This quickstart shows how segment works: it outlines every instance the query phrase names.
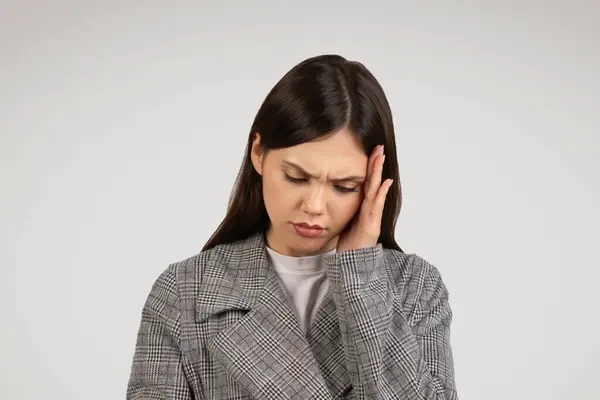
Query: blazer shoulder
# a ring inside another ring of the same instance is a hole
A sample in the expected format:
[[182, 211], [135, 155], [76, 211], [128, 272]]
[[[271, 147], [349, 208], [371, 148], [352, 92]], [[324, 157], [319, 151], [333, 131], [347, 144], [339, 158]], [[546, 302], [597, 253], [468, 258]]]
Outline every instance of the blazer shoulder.
[[416, 253], [406, 253], [393, 249], [384, 249], [384, 255], [385, 261], [396, 284], [401, 286], [409, 281], [416, 279], [422, 279], [426, 278], [434, 280], [441, 279], [441, 275], [439, 269], [433, 264], [423, 257]]
[[448, 298], [448, 291], [444, 283], [439, 269], [433, 264], [425, 258], [416, 253], [405, 253], [391, 249], [384, 249], [384, 255], [387, 267], [403, 309], [407, 316], [414, 315], [414, 310], [422, 304]]
[[220, 275], [225, 273], [227, 265], [239, 262], [241, 245], [239, 242], [218, 245], [210, 249], [201, 251], [183, 260], [172, 262], [161, 275], [160, 279], [172, 279], [173, 284], [177, 288], [180, 297], [197, 297], [207, 274], [216, 275]]
[[218, 258], [219, 248], [212, 248], [212, 249], [201, 251], [185, 259], [170, 263], [166, 269], [162, 272], [161, 277], [165, 276], [173, 278], [173, 282], [182, 293], [185, 294], [185, 289], [189, 287], [198, 287], [202, 281], [206, 270], [209, 266], [215, 264], [214, 259]]

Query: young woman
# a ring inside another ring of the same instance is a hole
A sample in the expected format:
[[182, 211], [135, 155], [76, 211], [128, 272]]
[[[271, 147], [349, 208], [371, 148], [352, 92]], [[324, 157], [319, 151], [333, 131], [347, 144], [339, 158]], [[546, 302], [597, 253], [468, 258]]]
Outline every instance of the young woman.
[[224, 220], [202, 250], [190, 258], [170, 265], [154, 283], [143, 310], [126, 398], [130, 399], [457, 399], [450, 336], [451, 311], [447, 290], [436, 267], [414, 254], [405, 254], [394, 240], [395, 225], [401, 206], [401, 191], [391, 111], [383, 91], [374, 77], [362, 64], [334, 55], [324, 55], [305, 60], [289, 71], [268, 94], [251, 127], [246, 152]]

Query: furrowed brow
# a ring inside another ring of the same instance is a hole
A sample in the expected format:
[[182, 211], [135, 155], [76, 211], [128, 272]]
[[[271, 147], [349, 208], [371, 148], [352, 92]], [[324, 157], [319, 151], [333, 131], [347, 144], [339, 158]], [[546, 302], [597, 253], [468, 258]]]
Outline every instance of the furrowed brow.
[[[350, 176], [332, 179], [330, 180], [337, 183], [341, 182], [347, 182], [351, 181], [359, 183], [363, 182], [366, 176], [354, 175]], [[289, 161], [283, 160], [283, 164], [294, 169], [307, 176], [315, 179], [319, 179], [319, 177], [309, 173], [296, 163]]]

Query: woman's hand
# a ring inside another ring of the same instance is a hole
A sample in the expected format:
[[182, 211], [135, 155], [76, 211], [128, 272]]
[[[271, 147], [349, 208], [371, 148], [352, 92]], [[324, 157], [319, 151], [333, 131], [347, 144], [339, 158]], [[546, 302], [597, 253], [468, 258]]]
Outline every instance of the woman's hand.
[[375, 147], [369, 158], [366, 178], [364, 186], [364, 199], [355, 217], [340, 235], [337, 244], [337, 252], [357, 249], [375, 246], [379, 237], [383, 210], [386, 197], [393, 180], [388, 178], [382, 185], [382, 173], [385, 156], [383, 150], [383, 144]]

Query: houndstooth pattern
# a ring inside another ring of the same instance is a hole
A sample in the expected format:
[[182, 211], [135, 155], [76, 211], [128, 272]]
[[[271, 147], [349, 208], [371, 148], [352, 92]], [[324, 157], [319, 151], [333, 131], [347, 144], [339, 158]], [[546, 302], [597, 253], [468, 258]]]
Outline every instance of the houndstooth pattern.
[[416, 254], [409, 255], [378, 246], [333, 254], [326, 257], [331, 285], [308, 333], [304, 335], [289, 305], [265, 251], [263, 234], [255, 234], [244, 240], [216, 247], [169, 266], [154, 283], [143, 308], [127, 391], [127, 399], [204, 400], [217, 399], [416, 399], [457, 400], [450, 336], [452, 313], [448, 301], [448, 292], [437, 269]]

